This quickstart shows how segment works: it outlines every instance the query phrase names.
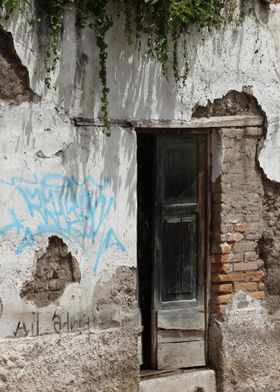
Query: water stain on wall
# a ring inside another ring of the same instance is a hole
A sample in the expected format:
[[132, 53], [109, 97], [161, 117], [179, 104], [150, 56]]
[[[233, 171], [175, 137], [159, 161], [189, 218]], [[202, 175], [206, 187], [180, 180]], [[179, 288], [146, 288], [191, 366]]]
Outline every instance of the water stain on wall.
[[66, 286], [71, 283], [80, 282], [81, 276], [79, 265], [77, 261], [68, 250], [67, 245], [58, 236], [51, 236], [49, 239], [49, 243], [43, 255], [37, 256], [36, 266], [36, 270], [33, 276], [33, 279], [24, 283], [20, 295], [26, 301], [31, 301], [39, 307], [44, 307], [56, 301], [63, 293]]

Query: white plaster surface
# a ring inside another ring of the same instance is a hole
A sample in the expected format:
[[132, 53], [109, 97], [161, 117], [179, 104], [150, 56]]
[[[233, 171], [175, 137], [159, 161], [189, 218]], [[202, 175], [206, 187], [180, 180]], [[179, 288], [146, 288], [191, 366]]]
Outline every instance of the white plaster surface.
[[[39, 312], [40, 334], [54, 332], [54, 311], [61, 317], [64, 332], [67, 331], [67, 312], [72, 322], [78, 320], [85, 326], [92, 309], [94, 287], [97, 281], [108, 281], [118, 266], [136, 266], [136, 220], [135, 135], [119, 128], [113, 129], [111, 138], [106, 138], [99, 129], [78, 129], [50, 114], [51, 119], [41, 120], [39, 116], [24, 127], [25, 118], [21, 117], [24, 109], [28, 114], [28, 104], [19, 108], [8, 111], [2, 119], [1, 128], [1, 139], [0, 180], [1, 230], [0, 248], [1, 256], [0, 271], [1, 299], [3, 306], [0, 322], [0, 333], [2, 337], [11, 336], [15, 333], [19, 322], [29, 330], [28, 336], [36, 334], [37, 312]], [[31, 279], [36, 268], [35, 251], [44, 252], [50, 235], [57, 235], [62, 238], [79, 264], [81, 272], [81, 283], [74, 283], [67, 286], [62, 297], [52, 305], [38, 309], [34, 304], [25, 302], [19, 295], [24, 282]], [[84, 186], [66, 187], [72, 176], [82, 184], [89, 175], [100, 185], [108, 178], [110, 182], [102, 191], [90, 181], [86, 182], [86, 189], [90, 194], [91, 205], [88, 209]], [[103, 252], [97, 267], [98, 254], [111, 229], [123, 246], [119, 246], [114, 235], [109, 241], [111, 245]], [[18, 219], [19, 227], [8, 227], [15, 222], [13, 215]], [[76, 199], [68, 194], [72, 189], [75, 193]], [[94, 322], [91, 318], [91, 327]], [[26, 230], [31, 231], [31, 236]]]
[[[48, 91], [44, 85], [43, 56], [38, 48], [48, 40], [44, 37], [38, 38], [38, 33], [25, 23], [15, 20], [6, 28], [12, 32], [17, 52], [30, 74], [31, 87], [42, 98], [39, 104], [26, 103], [9, 108], [2, 103], [0, 109], [0, 166], [1, 180], [9, 182], [14, 175], [26, 179], [42, 178], [52, 172], [68, 177], [74, 176], [82, 182], [86, 176], [92, 176], [99, 184], [109, 177], [112, 181], [103, 192], [107, 202], [112, 194], [115, 199], [112, 208], [93, 242], [86, 238], [81, 245], [76, 237], [64, 240], [79, 263], [82, 275], [81, 284], [76, 283], [68, 286], [59, 302], [39, 311], [46, 329], [52, 328], [51, 318], [55, 310], [64, 315], [69, 312], [79, 316], [87, 313], [90, 308], [94, 286], [97, 280], [108, 280], [118, 266], [136, 266], [136, 138], [134, 132], [117, 127], [112, 130], [112, 138], [105, 138], [98, 128], [75, 128], [69, 119], [75, 117], [98, 118], [100, 106], [100, 91], [98, 57], [94, 33], [88, 30], [79, 35], [75, 29], [75, 16], [73, 11], [67, 11], [64, 18], [65, 25], [61, 45], [61, 61], [58, 65], [53, 81], [56, 88]], [[269, 179], [280, 182], [280, 134], [279, 130], [280, 90], [279, 57], [280, 5], [270, 6], [269, 16], [260, 7], [260, 2], [255, 0], [254, 11], [239, 27], [228, 27], [220, 31], [191, 30], [189, 40], [189, 77], [184, 85], [176, 86], [171, 75], [167, 81], [163, 76], [159, 64], [146, 54], [143, 44], [140, 52], [135, 45], [128, 45], [117, 18], [113, 29], [108, 35], [109, 51], [108, 60], [109, 110], [111, 119], [139, 120], [144, 119], [190, 120], [195, 104], [206, 105], [208, 100], [222, 97], [230, 90], [242, 91], [243, 86], [249, 86], [266, 114], [268, 123], [268, 133], [259, 157], [261, 166]], [[0, 336], [11, 336], [18, 322], [26, 318], [29, 325], [38, 309], [33, 305], [22, 300], [19, 295], [23, 282], [30, 278], [34, 269], [34, 251], [46, 248], [49, 232], [36, 235], [35, 243], [19, 254], [15, 254], [24, 237], [22, 228], [1, 235], [0, 242], [1, 253], [0, 278], [3, 312], [0, 322]], [[39, 212], [31, 215], [17, 185], [7, 185], [2, 182], [0, 195], [1, 229], [11, 223], [11, 211], [15, 211], [24, 228], [36, 232], [42, 220]], [[104, 254], [95, 274], [92, 269], [102, 239], [111, 226], [126, 250], [122, 251], [119, 246], [111, 247]], [[99, 189], [91, 189], [93, 201], [101, 194]], [[69, 213], [64, 219], [74, 221]]]

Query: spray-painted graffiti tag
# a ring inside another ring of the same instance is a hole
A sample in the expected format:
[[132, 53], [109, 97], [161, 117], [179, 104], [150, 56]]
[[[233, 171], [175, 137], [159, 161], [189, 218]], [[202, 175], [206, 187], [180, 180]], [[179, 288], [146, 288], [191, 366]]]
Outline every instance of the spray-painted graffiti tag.
[[82, 248], [87, 238], [98, 248], [97, 255], [93, 263], [93, 271], [96, 272], [103, 255], [110, 248], [115, 247], [123, 251], [127, 250], [119, 239], [114, 230], [108, 223], [108, 218], [115, 201], [113, 194], [108, 197], [110, 180], [108, 179], [101, 183], [96, 182], [94, 178], [88, 175], [81, 182], [74, 176], [68, 177], [58, 173], [50, 173], [39, 178], [36, 174], [30, 179], [14, 177], [7, 181], [0, 179], [0, 184], [13, 187], [20, 196], [29, 215], [21, 220], [15, 207], [8, 210], [10, 223], [0, 228], [0, 234], [4, 235], [12, 231], [22, 235], [22, 239], [15, 253], [20, 254], [30, 247], [36, 245], [36, 236], [46, 233], [55, 233], [62, 236], [69, 242], [77, 242]]

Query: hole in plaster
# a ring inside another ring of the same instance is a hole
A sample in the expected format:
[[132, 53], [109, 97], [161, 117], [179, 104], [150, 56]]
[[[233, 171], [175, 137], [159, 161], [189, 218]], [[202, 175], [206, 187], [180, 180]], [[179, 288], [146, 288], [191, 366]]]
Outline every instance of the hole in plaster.
[[39, 101], [39, 97], [31, 90], [28, 69], [22, 64], [20, 59], [16, 52], [14, 45], [12, 34], [0, 28], [0, 100], [10, 104], [14, 104], [18, 105], [25, 101], [37, 103]]
[[31, 301], [39, 307], [44, 307], [56, 301], [63, 293], [66, 286], [71, 283], [80, 282], [81, 278], [79, 265], [77, 261], [68, 250], [67, 245], [58, 236], [51, 236], [49, 239], [49, 243], [44, 254], [37, 258], [36, 266], [36, 270], [33, 275], [33, 279], [24, 283], [20, 295], [26, 301]]
[[254, 96], [250, 94], [250, 87], [244, 87], [244, 92], [239, 92], [234, 90], [230, 91], [224, 96], [221, 98], [216, 99], [212, 102], [208, 101], [208, 103], [206, 106], [202, 106], [196, 105], [193, 110], [193, 118], [224, 116], [245, 115], [262, 115], [263, 112], [257, 101], [257, 100]]

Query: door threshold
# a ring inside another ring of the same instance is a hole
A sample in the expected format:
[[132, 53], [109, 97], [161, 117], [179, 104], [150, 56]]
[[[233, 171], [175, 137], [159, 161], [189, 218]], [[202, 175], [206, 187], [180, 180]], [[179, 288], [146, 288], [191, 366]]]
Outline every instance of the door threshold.
[[145, 371], [141, 372], [140, 387], [140, 392], [192, 392], [196, 391], [211, 392], [216, 392], [215, 370], [205, 367], [199, 367], [199, 368], [158, 371]]

